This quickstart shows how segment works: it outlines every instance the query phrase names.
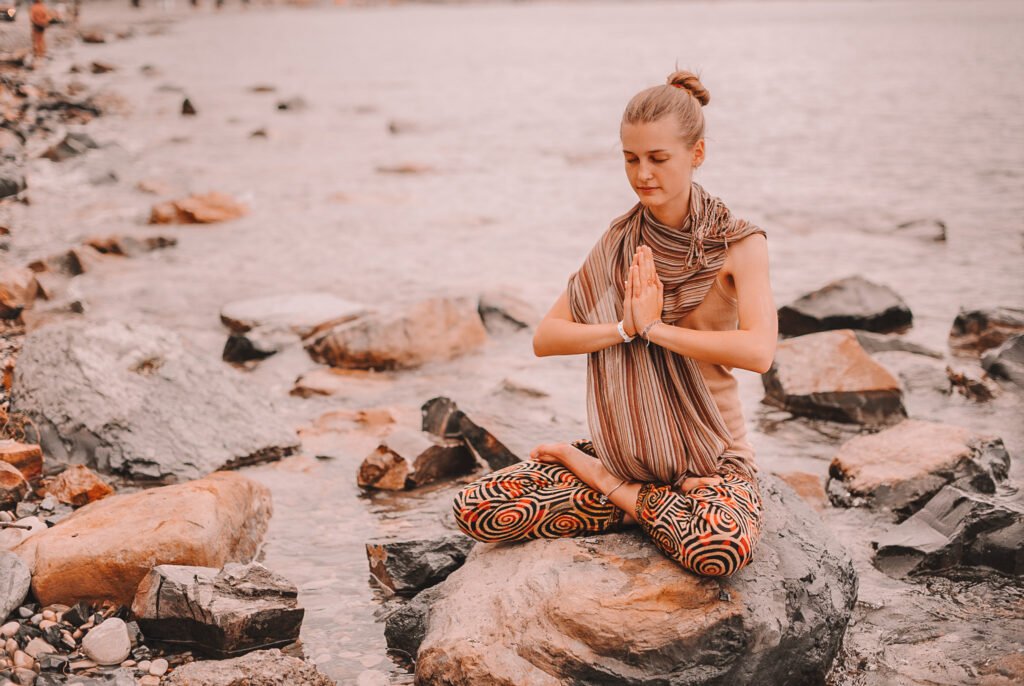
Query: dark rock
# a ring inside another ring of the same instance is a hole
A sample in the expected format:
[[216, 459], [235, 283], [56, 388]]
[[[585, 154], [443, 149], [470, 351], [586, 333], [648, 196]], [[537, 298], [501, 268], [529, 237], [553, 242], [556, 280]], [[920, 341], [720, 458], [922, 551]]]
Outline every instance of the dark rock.
[[27, 184], [24, 175], [20, 172], [7, 167], [0, 167], [0, 198], [4, 198], [17, 195], [27, 188]]
[[234, 333], [229, 335], [222, 353], [222, 359], [227, 362], [239, 363], [265, 359], [279, 352], [289, 345], [300, 343], [300, 338], [291, 331], [277, 327], [267, 326], [251, 329], [244, 333]]
[[53, 146], [46, 151], [41, 156], [56, 162], [60, 162], [82, 154], [91, 149], [96, 149], [100, 147], [88, 134], [82, 133], [69, 132], [61, 142]]
[[1004, 306], [978, 310], [968, 310], [961, 308], [954, 321], [949, 336], [949, 345], [955, 351], [961, 353], [980, 353], [1003, 344], [1010, 337], [1024, 333], [1024, 308]]
[[912, 325], [912, 314], [904, 301], [891, 288], [873, 283], [859, 276], [851, 276], [830, 283], [818, 290], [805, 295], [778, 311], [779, 333], [785, 336], [797, 336], [814, 332], [838, 329], [862, 329], [884, 333], [904, 330]]
[[[701, 577], [687, 572], [663, 555], [640, 530], [589, 537], [572, 537], [473, 547], [464, 565], [425, 593], [430, 601], [425, 632], [416, 657], [416, 683], [473, 684], [718, 684], [767, 686], [823, 683], [841, 644], [857, 596], [858, 582], [852, 559], [819, 518], [786, 484], [766, 473], [760, 476], [765, 518], [752, 562], [728, 578]], [[404, 648], [411, 653], [418, 628], [415, 613], [406, 610]], [[402, 625], [392, 620], [392, 634]]]
[[539, 322], [540, 318], [534, 309], [527, 303], [519, 298], [505, 293], [495, 292], [488, 292], [481, 295], [478, 306], [478, 311], [489, 333], [500, 333], [505, 329], [519, 330], [534, 327]]
[[826, 489], [832, 504], [845, 507], [864, 506], [892, 511], [900, 521], [917, 511], [948, 483], [986, 493], [995, 493], [997, 483], [1008, 477], [1010, 459], [1002, 440], [995, 437], [984, 436], [962, 427], [908, 418], [899, 424], [877, 433], [858, 436], [844, 443], [830, 465]]
[[401, 541], [371, 542], [365, 545], [371, 573], [384, 587], [397, 594], [411, 596], [424, 589], [440, 582], [463, 563], [467, 554], [477, 542], [464, 534], [454, 534], [436, 538]]
[[894, 334], [881, 334], [858, 329], [854, 329], [854, 332], [860, 345], [870, 354], [891, 351], [899, 351], [922, 355], [938, 359], [943, 359], [943, 353], [909, 341], [904, 340], [901, 336]]
[[385, 615], [385, 638], [390, 653], [394, 654], [408, 664], [413, 664], [420, 645], [426, 633], [430, 609], [432, 605], [443, 597], [445, 590], [436, 584], [422, 591], [409, 601], [400, 604]]
[[83, 602], [78, 602], [63, 614], [63, 620], [75, 627], [79, 627], [88, 621], [90, 614], [90, 610], [87, 604]]
[[277, 102], [277, 109], [281, 111], [301, 111], [306, 109], [308, 105], [304, 98], [298, 96], [290, 98]]
[[993, 399], [998, 391], [998, 387], [982, 374], [977, 373], [973, 370], [961, 367], [955, 368], [950, 365], [946, 365], [945, 370], [950, 387], [950, 391], [955, 390], [970, 400], [978, 402], [985, 402]]
[[798, 415], [877, 426], [897, 422], [906, 417], [899, 381], [886, 369], [871, 358], [860, 345], [853, 330], [844, 330], [814, 333], [781, 341], [777, 345], [775, 358], [769, 371], [761, 376], [766, 393], [764, 401]]
[[190, 99], [186, 97], [182, 102], [181, 113], [184, 116], [193, 116], [197, 115], [197, 111]]
[[213, 661], [195, 661], [178, 667], [162, 682], [168, 686], [271, 686], [281, 684], [311, 686], [335, 686], [335, 682], [317, 670], [315, 666], [306, 663], [295, 657], [285, 655], [278, 649], [256, 651], [234, 659]]
[[56, 654], [47, 654], [37, 657], [41, 671], [47, 672], [64, 671], [69, 661], [67, 656]]
[[86, 464], [100, 472], [119, 472], [141, 478], [193, 479], [216, 470], [277, 459], [293, 452], [300, 443], [268, 399], [253, 394], [234, 370], [194, 353], [176, 333], [156, 326], [64, 321], [38, 329], [27, 336], [15, 370], [15, 383], [19, 390], [14, 408], [30, 417], [41, 432], [40, 442], [45, 453], [58, 461]]
[[170, 643], [192, 645], [205, 654], [221, 658], [233, 656], [259, 649], [286, 645], [297, 640], [304, 612], [297, 602], [297, 589], [292, 583], [258, 563], [245, 564], [229, 563], [222, 569], [173, 565], [157, 565], [141, 583], [131, 607], [145, 638]]
[[452, 400], [446, 397], [436, 397], [426, 402], [421, 409], [423, 419], [422, 430], [442, 438], [459, 438], [465, 441], [477, 456], [494, 471], [522, 461], [488, 431], [475, 424], [457, 406]]
[[913, 220], [901, 223], [896, 226], [899, 235], [906, 235], [934, 242], [945, 242], [947, 239], [947, 226], [942, 220], [931, 218], [933, 219], [921, 219]]
[[993, 377], [1008, 380], [1020, 387], [1024, 387], [1024, 335], [1017, 335], [1008, 339], [998, 347], [985, 353], [982, 358], [982, 366]]
[[12, 612], [19, 607], [26, 599], [31, 581], [31, 574], [28, 568], [20, 558], [12, 553], [3, 550], [0, 554], [0, 623], [5, 622]]
[[1007, 574], [1024, 575], [1024, 507], [1019, 499], [1012, 501], [985, 494], [970, 492], [954, 486], [947, 486], [940, 491], [917, 513], [871, 542], [876, 551], [872, 562], [878, 569], [895, 578], [918, 574], [948, 572], [960, 566], [985, 566]]
[[386, 436], [372, 453], [365, 458], [358, 471], [357, 482], [360, 487], [394, 490], [411, 489], [448, 477], [471, 473], [476, 467], [476, 461], [472, 453], [461, 440], [438, 438], [428, 433], [399, 429]]
[[100, 61], [93, 61], [90, 66], [92, 74], [102, 74], [116, 71], [116, 67], [108, 63]]

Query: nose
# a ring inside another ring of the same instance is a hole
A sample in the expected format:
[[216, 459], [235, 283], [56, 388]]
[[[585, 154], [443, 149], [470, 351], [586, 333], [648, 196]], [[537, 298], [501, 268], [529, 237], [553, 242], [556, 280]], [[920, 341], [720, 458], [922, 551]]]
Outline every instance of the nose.
[[639, 166], [637, 180], [642, 184], [646, 184], [652, 180], [651, 168], [645, 163], [641, 161]]

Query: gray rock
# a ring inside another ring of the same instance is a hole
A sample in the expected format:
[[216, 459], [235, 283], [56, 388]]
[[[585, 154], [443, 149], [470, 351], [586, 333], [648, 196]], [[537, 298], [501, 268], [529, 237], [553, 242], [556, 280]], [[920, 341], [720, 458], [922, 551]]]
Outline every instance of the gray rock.
[[360, 487], [393, 490], [413, 489], [445, 478], [470, 473], [478, 466], [472, 453], [461, 440], [438, 438], [425, 432], [397, 429], [381, 440], [375, 450], [362, 461], [357, 473], [357, 483]]
[[985, 353], [982, 357], [982, 366], [991, 376], [1010, 381], [1020, 387], [1024, 387], [1024, 335], [1017, 335], [1008, 339], [998, 347]]
[[270, 327], [290, 330], [299, 337], [307, 337], [332, 326], [352, 320], [366, 313], [367, 309], [363, 306], [325, 293], [310, 292], [254, 298], [230, 303], [223, 307], [220, 314], [221, 321], [235, 333], [243, 333], [259, 327]]
[[394, 654], [407, 664], [414, 663], [417, 652], [426, 634], [431, 606], [444, 597], [445, 589], [436, 584], [422, 591], [410, 600], [399, 604], [388, 612], [385, 617], [385, 638], [390, 654]]
[[83, 133], [69, 132], [61, 142], [53, 146], [40, 156], [47, 158], [55, 162], [60, 162], [82, 154], [91, 149], [96, 149], [100, 146], [87, 134]]
[[297, 589], [291, 582], [256, 562], [246, 564], [228, 563], [222, 569], [173, 565], [157, 565], [140, 584], [131, 608], [145, 638], [179, 644], [191, 644], [205, 654], [216, 657], [230, 657], [254, 650], [286, 645], [298, 639], [304, 611], [297, 603]]
[[960, 309], [953, 323], [949, 336], [949, 344], [953, 350], [964, 353], [980, 353], [1003, 344], [1010, 337], [1024, 333], [1024, 307], [997, 306], [992, 308], [974, 310]]
[[131, 642], [126, 624], [122, 619], [115, 617], [110, 617], [88, 631], [82, 639], [82, 650], [87, 657], [100, 665], [114, 665], [118, 664], [127, 658], [131, 650]]
[[468, 553], [477, 542], [473, 539], [461, 533], [434, 538], [400, 541], [369, 542], [365, 545], [371, 573], [374, 578], [393, 593], [410, 596], [443, 580], [463, 563]]
[[488, 292], [481, 295], [478, 306], [480, 316], [489, 333], [496, 334], [508, 329], [514, 330], [527, 329], [535, 326], [541, 320], [534, 308], [523, 300], [510, 294], [498, 292]]
[[35, 686], [64, 686], [71, 683], [77, 686], [137, 686], [132, 670], [123, 668], [118, 669], [89, 677], [77, 675], [71, 680], [66, 674], [48, 673], [43, 673], [38, 676], [35, 682]]
[[34, 331], [27, 336], [15, 371], [16, 409], [28, 415], [40, 429], [40, 442], [48, 459], [85, 464], [100, 471], [120, 473], [142, 478], [195, 479], [216, 470], [276, 459], [296, 451], [299, 442], [269, 400], [250, 391], [234, 370], [192, 352], [177, 334], [161, 327], [110, 322], [98, 324], [67, 320]]
[[0, 167], [0, 198], [3, 198], [16, 195], [27, 188], [25, 177], [21, 172], [8, 166]]
[[1024, 505], [1019, 498], [1012, 500], [971, 492], [952, 486], [947, 486], [940, 491], [917, 513], [871, 542], [875, 552], [872, 564], [885, 573], [896, 578], [925, 573], [944, 573], [961, 566], [984, 566], [1012, 575], [1024, 575]]
[[861, 329], [883, 333], [903, 330], [912, 325], [912, 313], [901, 297], [889, 287], [873, 283], [859, 276], [851, 276], [831, 282], [817, 291], [807, 294], [778, 310], [779, 332], [785, 336], [796, 336], [821, 331], [837, 329]]
[[[463, 566], [430, 590], [425, 633], [417, 651], [416, 682], [422, 684], [552, 684], [674, 684], [785, 685], [823, 683], [837, 653], [857, 597], [858, 581], [851, 557], [807, 504], [778, 478], [765, 474], [760, 477], [765, 507], [764, 529], [752, 562], [729, 578], [711, 578], [692, 575], [664, 556], [640, 530], [583, 538], [540, 539], [515, 544], [476, 545]], [[408, 611], [404, 618], [410, 633], [417, 631], [416, 615]], [[412, 653], [414, 636], [406, 636], [405, 649]]]
[[19, 556], [3, 550], [0, 554], [0, 623], [4, 622], [12, 612], [24, 603], [27, 596], [31, 580], [31, 575], [28, 568]]
[[423, 430], [440, 438], [458, 438], [466, 442], [473, 452], [494, 471], [522, 461], [500, 441], [488, 431], [477, 425], [465, 415], [451, 399], [441, 396], [427, 401], [421, 408]]
[[280, 686], [284, 684], [310, 686], [335, 686], [335, 682], [310, 665], [297, 658], [285, 655], [278, 649], [256, 651], [233, 659], [213, 661], [198, 661], [179, 666], [163, 683], [169, 686]]
[[891, 351], [899, 351], [922, 355], [938, 359], [943, 359], [943, 353], [906, 340], [895, 334], [881, 334], [868, 331], [855, 329], [854, 332], [859, 343], [870, 354]]
[[896, 226], [897, 234], [934, 242], [946, 242], [948, 231], [946, 224], [942, 220], [933, 218], [922, 218], [901, 223]]

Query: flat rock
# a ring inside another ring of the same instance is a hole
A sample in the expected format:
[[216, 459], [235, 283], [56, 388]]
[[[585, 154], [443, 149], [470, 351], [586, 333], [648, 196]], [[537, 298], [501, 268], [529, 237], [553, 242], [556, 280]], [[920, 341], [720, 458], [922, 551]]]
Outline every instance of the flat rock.
[[473, 539], [461, 533], [432, 538], [400, 541], [369, 542], [365, 545], [371, 574], [383, 587], [396, 594], [410, 596], [443, 580], [463, 563], [468, 553], [477, 542]]
[[1019, 497], [1013, 500], [967, 491], [952, 485], [943, 488], [917, 513], [872, 541], [875, 552], [872, 564], [885, 573], [896, 578], [917, 574], [948, 572], [962, 566], [985, 566], [1013, 576], [1024, 574], [1024, 506]]
[[0, 318], [12, 319], [17, 317], [23, 310], [32, 306], [38, 290], [35, 273], [30, 269], [23, 267], [9, 267], [0, 271]]
[[858, 582], [852, 559], [819, 518], [787, 485], [768, 474], [760, 476], [765, 505], [764, 529], [752, 562], [729, 578], [702, 577], [688, 572], [666, 557], [638, 530], [581, 538], [542, 539], [510, 544], [480, 544], [473, 548], [463, 566], [426, 592], [432, 600], [422, 624], [405, 613], [406, 628], [426, 631], [416, 652], [416, 636], [405, 635], [405, 650], [417, 653], [416, 684], [514, 684], [518, 686], [555, 686], [563, 684], [720, 684], [765, 686], [822, 683], [838, 651], [857, 596]]
[[423, 430], [440, 438], [461, 439], [470, 447], [475, 454], [494, 471], [522, 461], [490, 432], [474, 423], [450, 398], [440, 396], [427, 401], [421, 408]]
[[169, 686], [279, 686], [283, 684], [301, 684], [305, 686], [335, 686], [335, 682], [310, 665], [297, 658], [285, 655], [277, 648], [252, 652], [240, 657], [226, 660], [196, 661], [180, 666], [163, 682]]
[[5, 622], [11, 613], [25, 602], [30, 587], [31, 577], [30, 571], [21, 558], [11, 552], [3, 551], [0, 555], [0, 623]]
[[136, 477], [170, 480], [198, 478], [215, 470], [276, 459], [291, 454], [298, 446], [297, 438], [268, 399], [252, 391], [232, 368], [194, 353], [177, 333], [157, 326], [63, 321], [36, 330], [27, 336], [15, 370], [15, 409], [28, 415], [38, 427], [44, 453], [62, 463], [82, 463], [103, 473], [114, 472]]
[[22, 474], [26, 480], [31, 481], [38, 479], [42, 475], [43, 455], [39, 445], [22, 443], [12, 440], [0, 440], [0, 460], [5, 462], [17, 468]]
[[103, 498], [113, 494], [114, 489], [89, 468], [83, 465], [71, 465], [51, 481], [46, 487], [46, 491], [54, 496], [61, 502], [78, 507]]
[[822, 477], [816, 474], [795, 471], [793, 472], [775, 473], [776, 476], [784, 481], [802, 498], [813, 508], [817, 511], [823, 511], [830, 505], [824, 486]]
[[939, 359], [944, 357], [943, 353], [909, 341], [896, 334], [883, 334], [862, 330], [854, 330], [858, 341], [867, 353], [872, 354], [880, 352], [898, 351], [911, 353]]
[[906, 417], [899, 381], [884, 367], [870, 357], [860, 345], [853, 330], [845, 329], [809, 334], [781, 341], [777, 345], [775, 358], [769, 371], [761, 376], [766, 393], [764, 401], [798, 415], [870, 425], [883, 425], [896, 422]]
[[126, 604], [131, 603], [139, 584], [153, 566], [161, 564], [187, 564], [220, 568], [230, 561], [251, 561], [266, 531], [272, 510], [270, 491], [266, 487], [235, 472], [216, 472], [203, 479], [126, 494], [117, 494], [86, 505], [50, 529], [35, 534], [13, 549], [33, 571], [32, 590], [42, 604], [62, 603], [72, 605], [79, 601], [97, 603], [107, 599]]
[[244, 333], [255, 328], [268, 326], [288, 329], [301, 337], [307, 337], [325, 329], [354, 319], [366, 313], [368, 309], [362, 305], [325, 293], [309, 292], [255, 298], [229, 303], [223, 307], [220, 314], [221, 321], [234, 333]]
[[185, 198], [157, 204], [153, 206], [149, 220], [151, 224], [206, 224], [222, 222], [240, 218], [248, 213], [248, 208], [228, 195], [217, 192], [193, 195]]
[[191, 645], [205, 654], [217, 657], [231, 657], [257, 649], [287, 645], [298, 639], [304, 611], [297, 603], [297, 586], [257, 562], [246, 564], [229, 563], [222, 569], [195, 566], [157, 565], [141, 582], [132, 604], [132, 611], [145, 638], [177, 644]]
[[496, 334], [508, 330], [518, 330], [532, 328], [540, 321], [540, 316], [530, 304], [518, 297], [510, 294], [496, 291], [484, 292], [480, 297], [478, 305], [478, 312], [489, 333]]
[[860, 276], [852, 276], [834, 281], [819, 289], [803, 296], [778, 310], [779, 332], [785, 336], [797, 336], [820, 331], [839, 329], [861, 329], [883, 333], [903, 330], [912, 325], [912, 313], [901, 297], [889, 287], [873, 283]]
[[876, 433], [854, 437], [842, 445], [831, 463], [826, 489], [833, 504], [839, 506], [862, 506], [890, 510], [901, 520], [916, 512], [944, 486], [951, 484], [985, 493], [995, 493], [997, 483], [1006, 479], [1009, 471], [1010, 458], [1001, 439], [982, 435], [963, 427], [915, 419], [907, 419], [897, 425]]
[[951, 328], [948, 341], [951, 348], [958, 353], [981, 353], [988, 349], [1000, 346], [1010, 337], [1024, 333], [1024, 308], [1007, 306], [998, 306], [991, 308], [971, 310], [961, 308], [956, 317]]
[[410, 305], [372, 314], [334, 327], [308, 344], [306, 348], [315, 360], [335, 367], [378, 370], [412, 368], [431, 361], [449, 360], [482, 347], [488, 339], [474, 300], [465, 297], [453, 298], [438, 297], [429, 299]]
[[471, 473], [478, 465], [472, 453], [461, 440], [438, 438], [426, 432], [403, 429], [397, 429], [380, 441], [376, 449], [365, 458], [357, 473], [357, 482], [360, 487], [393, 490], [412, 489], [448, 477]]
[[988, 351], [982, 355], [982, 366], [991, 376], [1009, 381], [1020, 387], [1024, 388], [1024, 335], [1017, 335], [1008, 339], [1002, 344], [996, 348]]

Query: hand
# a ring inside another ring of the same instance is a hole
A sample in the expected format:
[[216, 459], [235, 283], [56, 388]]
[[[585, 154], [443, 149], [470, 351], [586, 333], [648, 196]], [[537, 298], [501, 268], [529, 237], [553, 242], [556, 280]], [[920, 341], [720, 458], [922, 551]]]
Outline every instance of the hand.
[[566, 449], [572, 447], [565, 444], [559, 443], [557, 444], [542, 444], [535, 447], [530, 453], [530, 459], [543, 463], [556, 464], [564, 464], [564, 460], [567, 453]]
[[724, 481], [721, 476], [712, 476], [708, 477], [690, 477], [685, 479], [678, 487], [683, 494], [698, 488], [720, 484]]
[[639, 332], [634, 322], [632, 302], [633, 285], [632, 272], [632, 266], [638, 264], [638, 251], [634, 255], [630, 271], [627, 272], [627, 277], [625, 280], [625, 284], [623, 304], [623, 327], [627, 335], [634, 336]]
[[664, 305], [663, 284], [657, 274], [651, 249], [647, 246], [641, 245], [637, 249], [634, 259], [634, 263], [630, 268], [631, 292], [631, 306], [632, 322], [636, 330], [642, 332], [647, 325], [661, 317]]

